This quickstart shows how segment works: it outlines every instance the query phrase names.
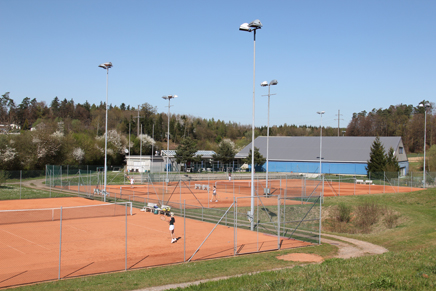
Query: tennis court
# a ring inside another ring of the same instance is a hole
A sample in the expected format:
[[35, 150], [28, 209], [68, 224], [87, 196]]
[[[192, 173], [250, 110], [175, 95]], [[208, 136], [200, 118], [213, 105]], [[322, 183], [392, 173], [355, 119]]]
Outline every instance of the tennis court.
[[[175, 233], [178, 238], [177, 243], [171, 244], [168, 222], [161, 220], [160, 215], [133, 208], [131, 214], [128, 204], [120, 204], [116, 205], [78, 197], [76, 198], [56, 198], [0, 201], [0, 274], [0, 288], [30, 283], [108, 272], [133, 269], [188, 261], [192, 257], [192, 261], [231, 256], [238, 254], [277, 249], [279, 245], [281, 249], [307, 246], [311, 243], [264, 234], [254, 231], [223, 225], [185, 218], [176, 215], [176, 228]], [[9, 211], [8, 210], [43, 209], [39, 211]], [[60, 220], [58, 214], [61, 206], [64, 219]], [[86, 206], [79, 208], [71, 206]]]
[[[239, 180], [235, 181], [219, 180], [194, 181], [190, 182], [180, 180], [180, 181], [171, 182], [167, 185], [164, 183], [147, 183], [135, 185], [108, 185], [107, 190], [112, 198], [141, 202], [145, 204], [150, 201], [165, 204], [181, 205], [186, 203], [187, 207], [191, 206], [212, 208], [221, 207], [227, 207], [232, 204], [235, 199], [246, 197], [251, 195], [251, 180]], [[325, 180], [323, 188], [322, 181], [317, 180], [299, 179], [273, 179], [268, 182], [268, 187], [272, 196], [293, 197], [297, 198], [295, 201], [287, 200], [287, 204], [298, 204], [303, 200], [312, 195], [319, 196], [323, 190], [323, 196], [342, 196], [409, 192], [422, 190], [422, 188], [405, 187], [392, 185], [385, 185], [363, 184], [331, 181]], [[262, 196], [266, 187], [266, 181], [257, 179], [254, 183], [255, 196]], [[265, 205], [277, 205], [276, 199], [271, 199], [266, 196], [261, 202]], [[238, 206], [250, 206], [250, 200], [239, 199]], [[212, 192], [213, 186], [217, 186], [217, 199], [214, 199]], [[77, 186], [69, 186], [74, 191], [78, 191]]]

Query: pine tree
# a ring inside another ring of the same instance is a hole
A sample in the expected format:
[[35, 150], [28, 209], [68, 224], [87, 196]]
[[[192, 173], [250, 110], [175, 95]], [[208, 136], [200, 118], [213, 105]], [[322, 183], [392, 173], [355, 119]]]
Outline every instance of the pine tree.
[[228, 140], [223, 140], [219, 145], [217, 152], [214, 156], [213, 154], [213, 159], [220, 162], [224, 164], [228, 164], [232, 162], [233, 161], [236, 154], [236, 152], [234, 149], [234, 145]]
[[[266, 157], [265, 159], [260, 153], [258, 148], [256, 147], [255, 146], [254, 159], [254, 164], [255, 168], [256, 168], [263, 165], [266, 161]], [[248, 154], [247, 158], [243, 159], [243, 162], [248, 164], [251, 165], [252, 159], [252, 151], [250, 148], [249, 152], [249, 156]]]
[[384, 176], [384, 174], [386, 163], [385, 149], [384, 148], [380, 141], [378, 135], [371, 146], [370, 159], [367, 164], [366, 171], [367, 169], [367, 176], [372, 179], [382, 179]]
[[400, 169], [397, 157], [394, 154], [394, 149], [391, 147], [386, 155], [386, 164], [385, 166], [386, 176], [388, 179], [393, 178], [397, 178]]
[[177, 148], [176, 152], [175, 153], [176, 162], [179, 163], [184, 163], [197, 162], [201, 160], [201, 156], [194, 156], [197, 151], [197, 147], [195, 141], [188, 137], [182, 140], [182, 141]]

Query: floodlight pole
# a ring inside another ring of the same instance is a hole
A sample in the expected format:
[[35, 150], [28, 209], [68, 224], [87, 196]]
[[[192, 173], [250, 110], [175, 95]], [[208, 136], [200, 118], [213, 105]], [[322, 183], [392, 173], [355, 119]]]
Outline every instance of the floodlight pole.
[[254, 228], [254, 218], [253, 220], [254, 212], [254, 173], [255, 169], [254, 164], [254, 157], [255, 149], [254, 145], [255, 133], [255, 64], [256, 42], [256, 30], [261, 29], [262, 25], [259, 20], [255, 20], [249, 24], [245, 23], [240, 26], [239, 30], [250, 32], [253, 31], [254, 33], [254, 43], [253, 66], [253, 89], [252, 122], [252, 148], [251, 153], [252, 151], [251, 172], [251, 213], [250, 211], [251, 218], [251, 226], [250, 228], [253, 232]]
[[170, 101], [171, 99], [179, 97], [176, 95], [167, 95], [169, 96], [164, 96], [161, 98], [169, 100], [168, 101], [168, 122], [167, 141], [167, 152], [166, 157], [167, 155], [166, 170], [166, 183], [168, 187], [169, 179], [169, 173], [168, 175], [169, 169], [168, 165], [169, 159], [169, 146], [170, 130], [169, 132], [170, 126], [170, 106], [171, 108]]
[[104, 202], [106, 202], [106, 197], [107, 193], [106, 189], [107, 183], [107, 151], [108, 127], [108, 76], [109, 68], [111, 68], [113, 63], [109, 62], [108, 63], [104, 63], [99, 65], [100, 68], [106, 69], [107, 73], [106, 88], [106, 105], [105, 134], [105, 151], [104, 170], [104, 194], [103, 192], [104, 198]]
[[256, 45], [256, 30], [254, 30], [254, 44], [253, 65], [253, 98], [252, 105], [252, 151], [251, 172], [251, 222], [251, 226], [250, 228], [252, 232], [254, 229], [254, 195], [255, 197], [254, 188], [254, 181], [255, 165], [254, 161], [255, 149], [254, 143], [255, 145], [255, 55], [256, 49], [255, 51]]
[[[265, 81], [261, 83], [261, 86], [266, 87], [264, 86], [268, 86], [268, 113], [267, 132], [267, 145], [266, 164], [266, 184], [265, 195], [269, 195], [270, 193], [268, 186], [268, 182], [269, 164], [269, 130], [270, 110], [270, 96], [273, 95], [277, 95], [275, 94], [270, 94], [270, 86], [272, 85], [276, 85], [278, 84], [277, 80], [272, 80], [269, 84]], [[261, 95], [264, 96], [266, 95]]]
[[154, 124], [153, 122], [152, 133], [152, 153], [151, 158], [150, 173], [153, 171], [151, 171], [153, 166], [154, 148]]

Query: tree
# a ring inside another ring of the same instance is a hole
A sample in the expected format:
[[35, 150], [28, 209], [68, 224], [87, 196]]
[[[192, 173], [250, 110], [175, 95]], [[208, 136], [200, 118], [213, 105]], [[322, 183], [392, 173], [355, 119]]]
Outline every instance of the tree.
[[184, 139], [183, 139], [179, 145], [177, 149], [175, 154], [176, 162], [179, 163], [184, 163], [182, 164], [193, 162], [198, 162], [201, 160], [201, 156], [194, 156], [197, 151], [197, 147], [195, 141], [188, 137]]
[[[255, 168], [261, 166], [266, 162], [266, 158], [263, 157], [260, 153], [258, 148], [256, 147], [255, 146], [254, 161]], [[248, 164], [251, 165], [252, 159], [252, 151], [250, 148], [249, 154], [247, 158], [243, 159], [243, 162]]]
[[398, 173], [400, 169], [399, 165], [398, 160], [394, 153], [396, 152], [394, 150], [391, 146], [387, 154], [386, 155], [386, 162], [385, 169], [387, 178], [396, 178], [398, 177]]
[[379, 179], [383, 178], [386, 164], [385, 150], [383, 146], [380, 141], [380, 137], [379, 139], [378, 135], [371, 146], [370, 159], [367, 164], [366, 168], [368, 177], [372, 178], [373, 179]]
[[217, 161], [219, 161], [224, 164], [228, 164], [232, 162], [233, 162], [236, 152], [234, 148], [234, 143], [229, 140], [224, 140], [220, 142], [220, 143], [216, 154], [213, 155], [213, 159]]

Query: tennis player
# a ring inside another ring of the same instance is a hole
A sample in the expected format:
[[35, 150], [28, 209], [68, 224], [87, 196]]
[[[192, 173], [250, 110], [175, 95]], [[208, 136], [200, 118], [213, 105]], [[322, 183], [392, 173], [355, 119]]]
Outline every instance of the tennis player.
[[130, 179], [131, 187], [133, 187], [134, 183], [134, 179], [132, 178]]
[[174, 233], [175, 225], [174, 227], [175, 220], [173, 212], [171, 215], [171, 218], [169, 222], [169, 229], [171, 236], [171, 243], [173, 243], [177, 241], [177, 238], [174, 237]]
[[213, 196], [213, 199], [209, 201], [212, 202], [214, 199], [216, 203], [217, 202], [218, 202], [217, 198], [216, 194], [217, 196], [217, 192], [215, 184], [213, 187], [213, 194], [212, 192]]

